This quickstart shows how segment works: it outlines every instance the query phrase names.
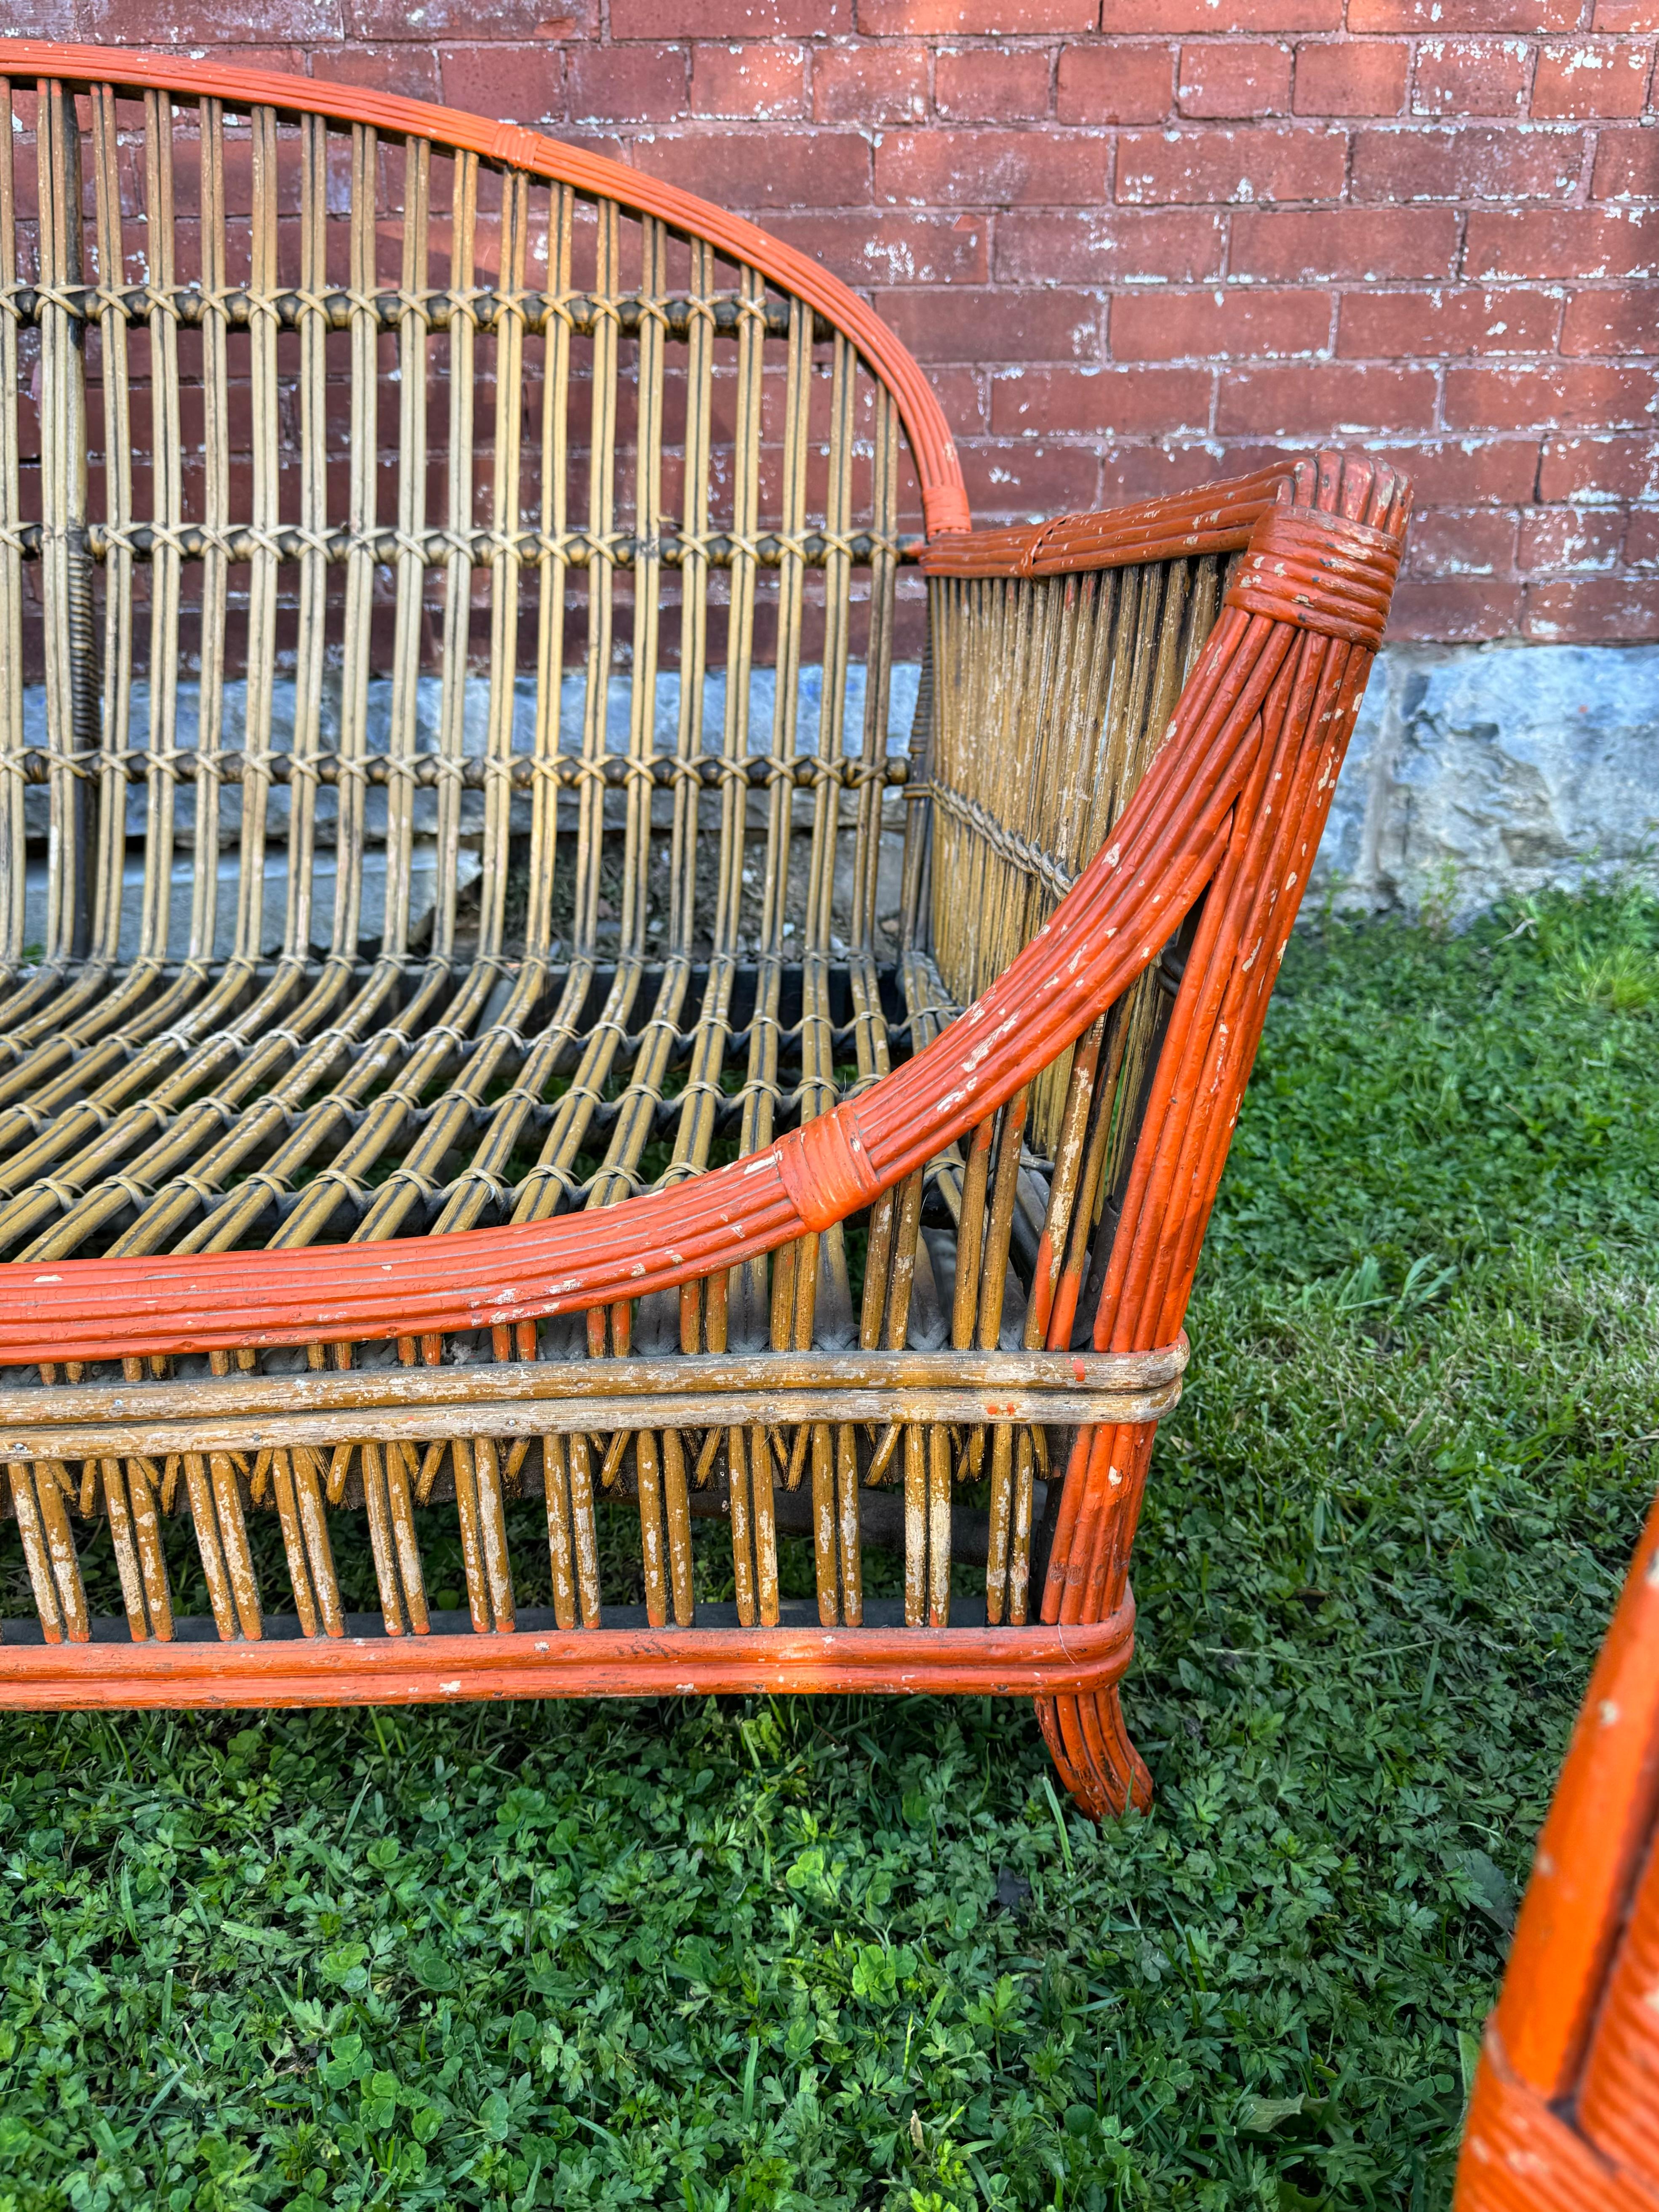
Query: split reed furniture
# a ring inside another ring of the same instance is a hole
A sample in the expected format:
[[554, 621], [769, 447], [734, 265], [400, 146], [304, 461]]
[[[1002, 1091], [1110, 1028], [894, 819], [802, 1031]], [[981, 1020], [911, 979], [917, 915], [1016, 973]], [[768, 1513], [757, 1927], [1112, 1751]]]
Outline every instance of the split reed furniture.
[[1458, 2212], [1659, 2212], [1659, 1504], [1651, 1510], [1581, 1711], [1554, 1800], [1540, 1834], [1499, 2002], [1489, 2022], [1465, 2130], [1455, 2201]]
[[1389, 602], [1407, 489], [1382, 462], [1328, 453], [1119, 513], [973, 532], [951, 436], [923, 376], [863, 301], [782, 243], [649, 178], [512, 126], [298, 80], [8, 42], [0, 153], [0, 1460], [38, 1616], [0, 1631], [0, 1699], [35, 1705], [287, 1703], [668, 1691], [932, 1689], [1033, 1695], [1067, 1785], [1096, 1814], [1148, 1793], [1116, 1701], [1132, 1640], [1127, 1560], [1156, 1422], [1179, 1391], [1187, 1293], [1267, 1002]]

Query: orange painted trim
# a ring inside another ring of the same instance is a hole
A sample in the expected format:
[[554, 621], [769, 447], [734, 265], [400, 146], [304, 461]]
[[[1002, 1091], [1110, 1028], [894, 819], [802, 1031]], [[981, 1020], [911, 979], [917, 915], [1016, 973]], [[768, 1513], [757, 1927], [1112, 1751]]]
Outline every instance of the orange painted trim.
[[1594, 2030], [1577, 2090], [1577, 2128], [1600, 2153], [1659, 2185], [1659, 1855], [1650, 1837], [1643, 1873], [1619, 1936], [1616, 1955], [1600, 1996]]
[[1613, 1948], [1659, 1810], [1659, 1501], [1648, 1518], [1576, 1725], [1557, 1792], [1540, 1837], [1494, 2021], [1516, 2074], [1549, 2100], [1574, 2088]]
[[1659, 2191], [1627, 2168], [1601, 2156], [1515, 2070], [1496, 2025], [1487, 2030], [1465, 2130], [1455, 2188], [1455, 2212], [1659, 2212]]
[[1262, 518], [1227, 591], [1225, 604], [1362, 646], [1373, 653], [1380, 647], [1400, 565], [1401, 542], [1391, 533], [1346, 517], [1275, 507]]
[[[896, 403], [916, 465], [927, 532], [967, 531], [970, 520], [958, 459], [944, 412], [918, 362], [868, 304], [818, 264], [757, 226], [682, 190], [600, 155], [550, 140], [524, 127], [415, 100], [285, 75], [88, 46], [8, 40], [0, 45], [0, 77], [50, 79], [79, 89], [102, 83], [161, 90], [191, 100], [215, 97], [238, 109], [253, 104], [372, 126], [383, 135], [430, 140], [565, 184], [586, 195], [607, 198], [708, 242], [732, 259], [754, 268], [816, 309], [848, 337]], [[765, 133], [755, 137], [757, 166], [765, 160]]]
[[0, 1710], [172, 1709], [400, 1704], [483, 1698], [809, 1692], [961, 1693], [1017, 1696], [1098, 1690], [1119, 1680], [1133, 1656], [1133, 1607], [1131, 1601], [1107, 1620], [1085, 1626], [605, 1630], [271, 1641], [0, 1645]]
[[1066, 515], [1039, 524], [958, 533], [927, 548], [921, 565], [929, 575], [963, 577], [1054, 574], [1085, 571], [1188, 556], [1243, 551], [1258, 524], [1281, 499], [1297, 467], [1297, 456], [1288, 456], [1282, 464], [1240, 477], [1134, 505], [1092, 514]]

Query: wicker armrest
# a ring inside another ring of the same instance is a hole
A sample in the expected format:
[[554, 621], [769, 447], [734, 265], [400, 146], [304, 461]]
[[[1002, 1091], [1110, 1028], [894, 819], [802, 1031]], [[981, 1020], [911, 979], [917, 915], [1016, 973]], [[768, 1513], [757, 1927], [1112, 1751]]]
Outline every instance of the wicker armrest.
[[[1250, 476], [1128, 507], [1005, 529], [933, 535], [921, 562], [928, 575], [966, 579], [1044, 579], [1197, 557], [1243, 554], [1245, 566], [1229, 592], [1230, 604], [1375, 649], [1379, 647], [1398, 568], [1410, 497], [1404, 481], [1358, 458], [1332, 453], [1286, 462]], [[1389, 476], [1391, 489], [1376, 505], [1378, 474]], [[1366, 518], [1376, 512], [1385, 515], [1382, 527]]]
[[1253, 531], [1292, 481], [1296, 463], [1289, 460], [1248, 477], [1099, 513], [1067, 514], [1035, 524], [934, 535], [921, 559], [926, 574], [951, 577], [1044, 576], [1191, 556], [1237, 552], [1246, 548]]
[[1659, 2198], [1659, 2111], [1653, 2094], [1659, 2034], [1653, 1996], [1659, 1949], [1659, 1504], [1650, 1510], [1584, 1697], [1550, 1810], [1540, 1834], [1498, 2004], [1489, 2018], [1467, 2118], [1455, 2197], [1455, 2212], [1502, 2212], [1535, 2204], [1577, 2212], [1650, 2212]]

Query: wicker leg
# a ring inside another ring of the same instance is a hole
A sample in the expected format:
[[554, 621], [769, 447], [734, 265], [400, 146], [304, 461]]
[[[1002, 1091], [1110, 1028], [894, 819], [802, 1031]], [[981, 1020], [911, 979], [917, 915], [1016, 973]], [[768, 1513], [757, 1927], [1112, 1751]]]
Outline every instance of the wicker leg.
[[[1106, 1620], [1127, 1596], [1128, 1561], [1153, 1431], [1149, 1426], [1079, 1431], [1070, 1465], [1042, 1613], [1046, 1620], [1083, 1622]], [[1099, 1692], [1037, 1700], [1039, 1720], [1059, 1771], [1075, 1802], [1097, 1822], [1151, 1805], [1152, 1778], [1128, 1737], [1115, 1685]]]
[[1118, 1690], [1115, 1687], [1090, 1694], [1036, 1700], [1037, 1717], [1060, 1778], [1075, 1802], [1097, 1824], [1121, 1815], [1130, 1808], [1144, 1812], [1152, 1803], [1152, 1778], [1129, 1738], [1123, 1721]]

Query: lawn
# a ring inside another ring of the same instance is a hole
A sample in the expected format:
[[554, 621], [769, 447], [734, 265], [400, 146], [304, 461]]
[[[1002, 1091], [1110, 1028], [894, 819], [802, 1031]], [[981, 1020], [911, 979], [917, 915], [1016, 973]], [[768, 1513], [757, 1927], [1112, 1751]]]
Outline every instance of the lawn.
[[1159, 1790], [1152, 1815], [1097, 1833], [1056, 1798], [1029, 1706], [822, 1700], [240, 1717], [0, 1717], [0, 2212], [52, 2207], [664, 2206], [687, 2212], [975, 2207], [1431, 2208], [1446, 2204], [1469, 2069], [1556, 1765], [1654, 1480], [1659, 1388], [1659, 904], [1633, 894], [1511, 908], [1464, 936], [1330, 923], [1297, 933], [1237, 1139], [1190, 1322], [1195, 1358], [1187, 1397], [1160, 1438], [1137, 1564], [1141, 1638], [1125, 1703]]

